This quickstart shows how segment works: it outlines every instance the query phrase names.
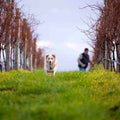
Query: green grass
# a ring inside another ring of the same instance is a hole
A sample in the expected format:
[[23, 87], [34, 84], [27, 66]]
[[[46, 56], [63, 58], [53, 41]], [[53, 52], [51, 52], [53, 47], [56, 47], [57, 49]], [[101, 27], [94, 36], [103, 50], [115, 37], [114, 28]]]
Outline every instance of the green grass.
[[96, 66], [94, 69], [86, 73], [77, 71], [73, 72], [60, 72], [56, 73], [56, 76], [46, 76], [43, 70], [38, 70], [31, 72], [21, 70], [17, 71], [6, 72], [0, 73], [0, 120], [120, 120], [120, 75], [113, 72], [105, 72], [101, 66]]

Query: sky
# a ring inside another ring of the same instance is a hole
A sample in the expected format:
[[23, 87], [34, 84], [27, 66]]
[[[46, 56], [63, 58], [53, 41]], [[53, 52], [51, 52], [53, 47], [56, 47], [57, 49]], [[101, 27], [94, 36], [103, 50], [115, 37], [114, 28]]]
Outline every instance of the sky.
[[[79, 29], [85, 30], [89, 29], [88, 24], [90, 25], [90, 17], [97, 19], [98, 16], [95, 11], [94, 11], [89, 8], [83, 9], [78, 9], [84, 7], [88, 4], [92, 5], [94, 4], [98, 4], [102, 5], [102, 1], [94, 0], [47, 0], [21, 0], [23, 1], [19, 2], [19, 8], [20, 6], [27, 17], [28, 14], [32, 14], [35, 16], [36, 20], [40, 21], [41, 23], [35, 30], [39, 35], [38, 41], [37, 42], [37, 46], [42, 48], [46, 48], [44, 54], [56, 54], [58, 62], [58, 70], [56, 71], [71, 71], [78, 70], [77, 59], [82, 52], [83, 52], [86, 47], [90, 49], [92, 52], [92, 49], [90, 45], [89, 46], [90, 41], [85, 34], [80, 31]], [[89, 53], [91, 60], [92, 58], [92, 53]], [[20, 1], [18, 0], [17, 0], [15, 1]]]

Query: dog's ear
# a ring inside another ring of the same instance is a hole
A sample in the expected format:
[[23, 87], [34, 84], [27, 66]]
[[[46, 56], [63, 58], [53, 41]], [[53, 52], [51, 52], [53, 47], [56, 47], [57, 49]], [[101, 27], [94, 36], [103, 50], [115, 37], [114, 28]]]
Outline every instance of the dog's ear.
[[46, 59], [49, 55], [48, 53], [46, 56]]
[[51, 55], [56, 59], [56, 55], [54, 54]]

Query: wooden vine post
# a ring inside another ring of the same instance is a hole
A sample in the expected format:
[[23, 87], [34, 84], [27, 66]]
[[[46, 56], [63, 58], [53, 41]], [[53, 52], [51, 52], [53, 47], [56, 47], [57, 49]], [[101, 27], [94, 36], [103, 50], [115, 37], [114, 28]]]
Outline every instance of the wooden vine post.
[[107, 7], [108, 5], [107, 0], [105, 0], [105, 5], [106, 13], [105, 18], [106, 16], [106, 21], [105, 22], [106, 26], [105, 30], [106, 28], [106, 34], [105, 47], [105, 69], [108, 69], [108, 64], [107, 60], [108, 56], [108, 48], [107, 35], [107, 26], [108, 28], [107, 23], [107, 9], [108, 11]]
[[34, 42], [34, 46], [33, 51], [34, 51], [33, 56], [33, 69], [34, 69], [38, 68], [36, 66], [37, 61], [36, 58], [36, 43], [37, 39], [35, 37], [33, 41]]
[[15, 36], [16, 41], [15, 46], [15, 52], [14, 55], [15, 53], [15, 58], [13, 68], [16, 70], [20, 69], [19, 68], [19, 48], [20, 34], [20, 10], [18, 7], [16, 10], [16, 36], [15, 34], [16, 38]]
[[[117, 59], [118, 62], [120, 62], [120, 44], [119, 42], [116, 46]], [[120, 72], [120, 65], [118, 63], [117, 66], [117, 73]]]
[[12, 12], [11, 8], [12, 2], [12, 0], [7, 0], [8, 8], [7, 12], [8, 16], [9, 17], [7, 21], [7, 27], [8, 25], [7, 29], [6, 33], [7, 31], [6, 36], [6, 49], [5, 47], [6, 53], [6, 64], [5, 65], [6, 71], [10, 71], [10, 54], [11, 40], [11, 13], [12, 15], [11, 11]]
[[23, 19], [23, 28], [24, 38], [23, 36], [24, 42], [23, 55], [23, 69], [26, 70], [26, 58], [27, 44], [27, 20], [25, 19]]
[[28, 57], [29, 61], [29, 71], [32, 71], [32, 35], [29, 27], [30, 36], [29, 43], [30, 41], [29, 45], [30, 43], [29, 49], [29, 53]]
[[[120, 16], [119, 16], [118, 29], [118, 37], [116, 47], [117, 59], [117, 60], [120, 64]], [[120, 74], [120, 65], [118, 63], [117, 65], [117, 72], [119, 72]]]

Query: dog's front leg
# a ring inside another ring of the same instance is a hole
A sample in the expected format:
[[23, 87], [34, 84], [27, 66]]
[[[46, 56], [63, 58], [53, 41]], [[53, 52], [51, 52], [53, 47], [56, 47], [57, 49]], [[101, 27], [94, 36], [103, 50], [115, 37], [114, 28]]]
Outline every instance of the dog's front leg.
[[53, 76], [55, 76], [55, 70], [53, 73]]

